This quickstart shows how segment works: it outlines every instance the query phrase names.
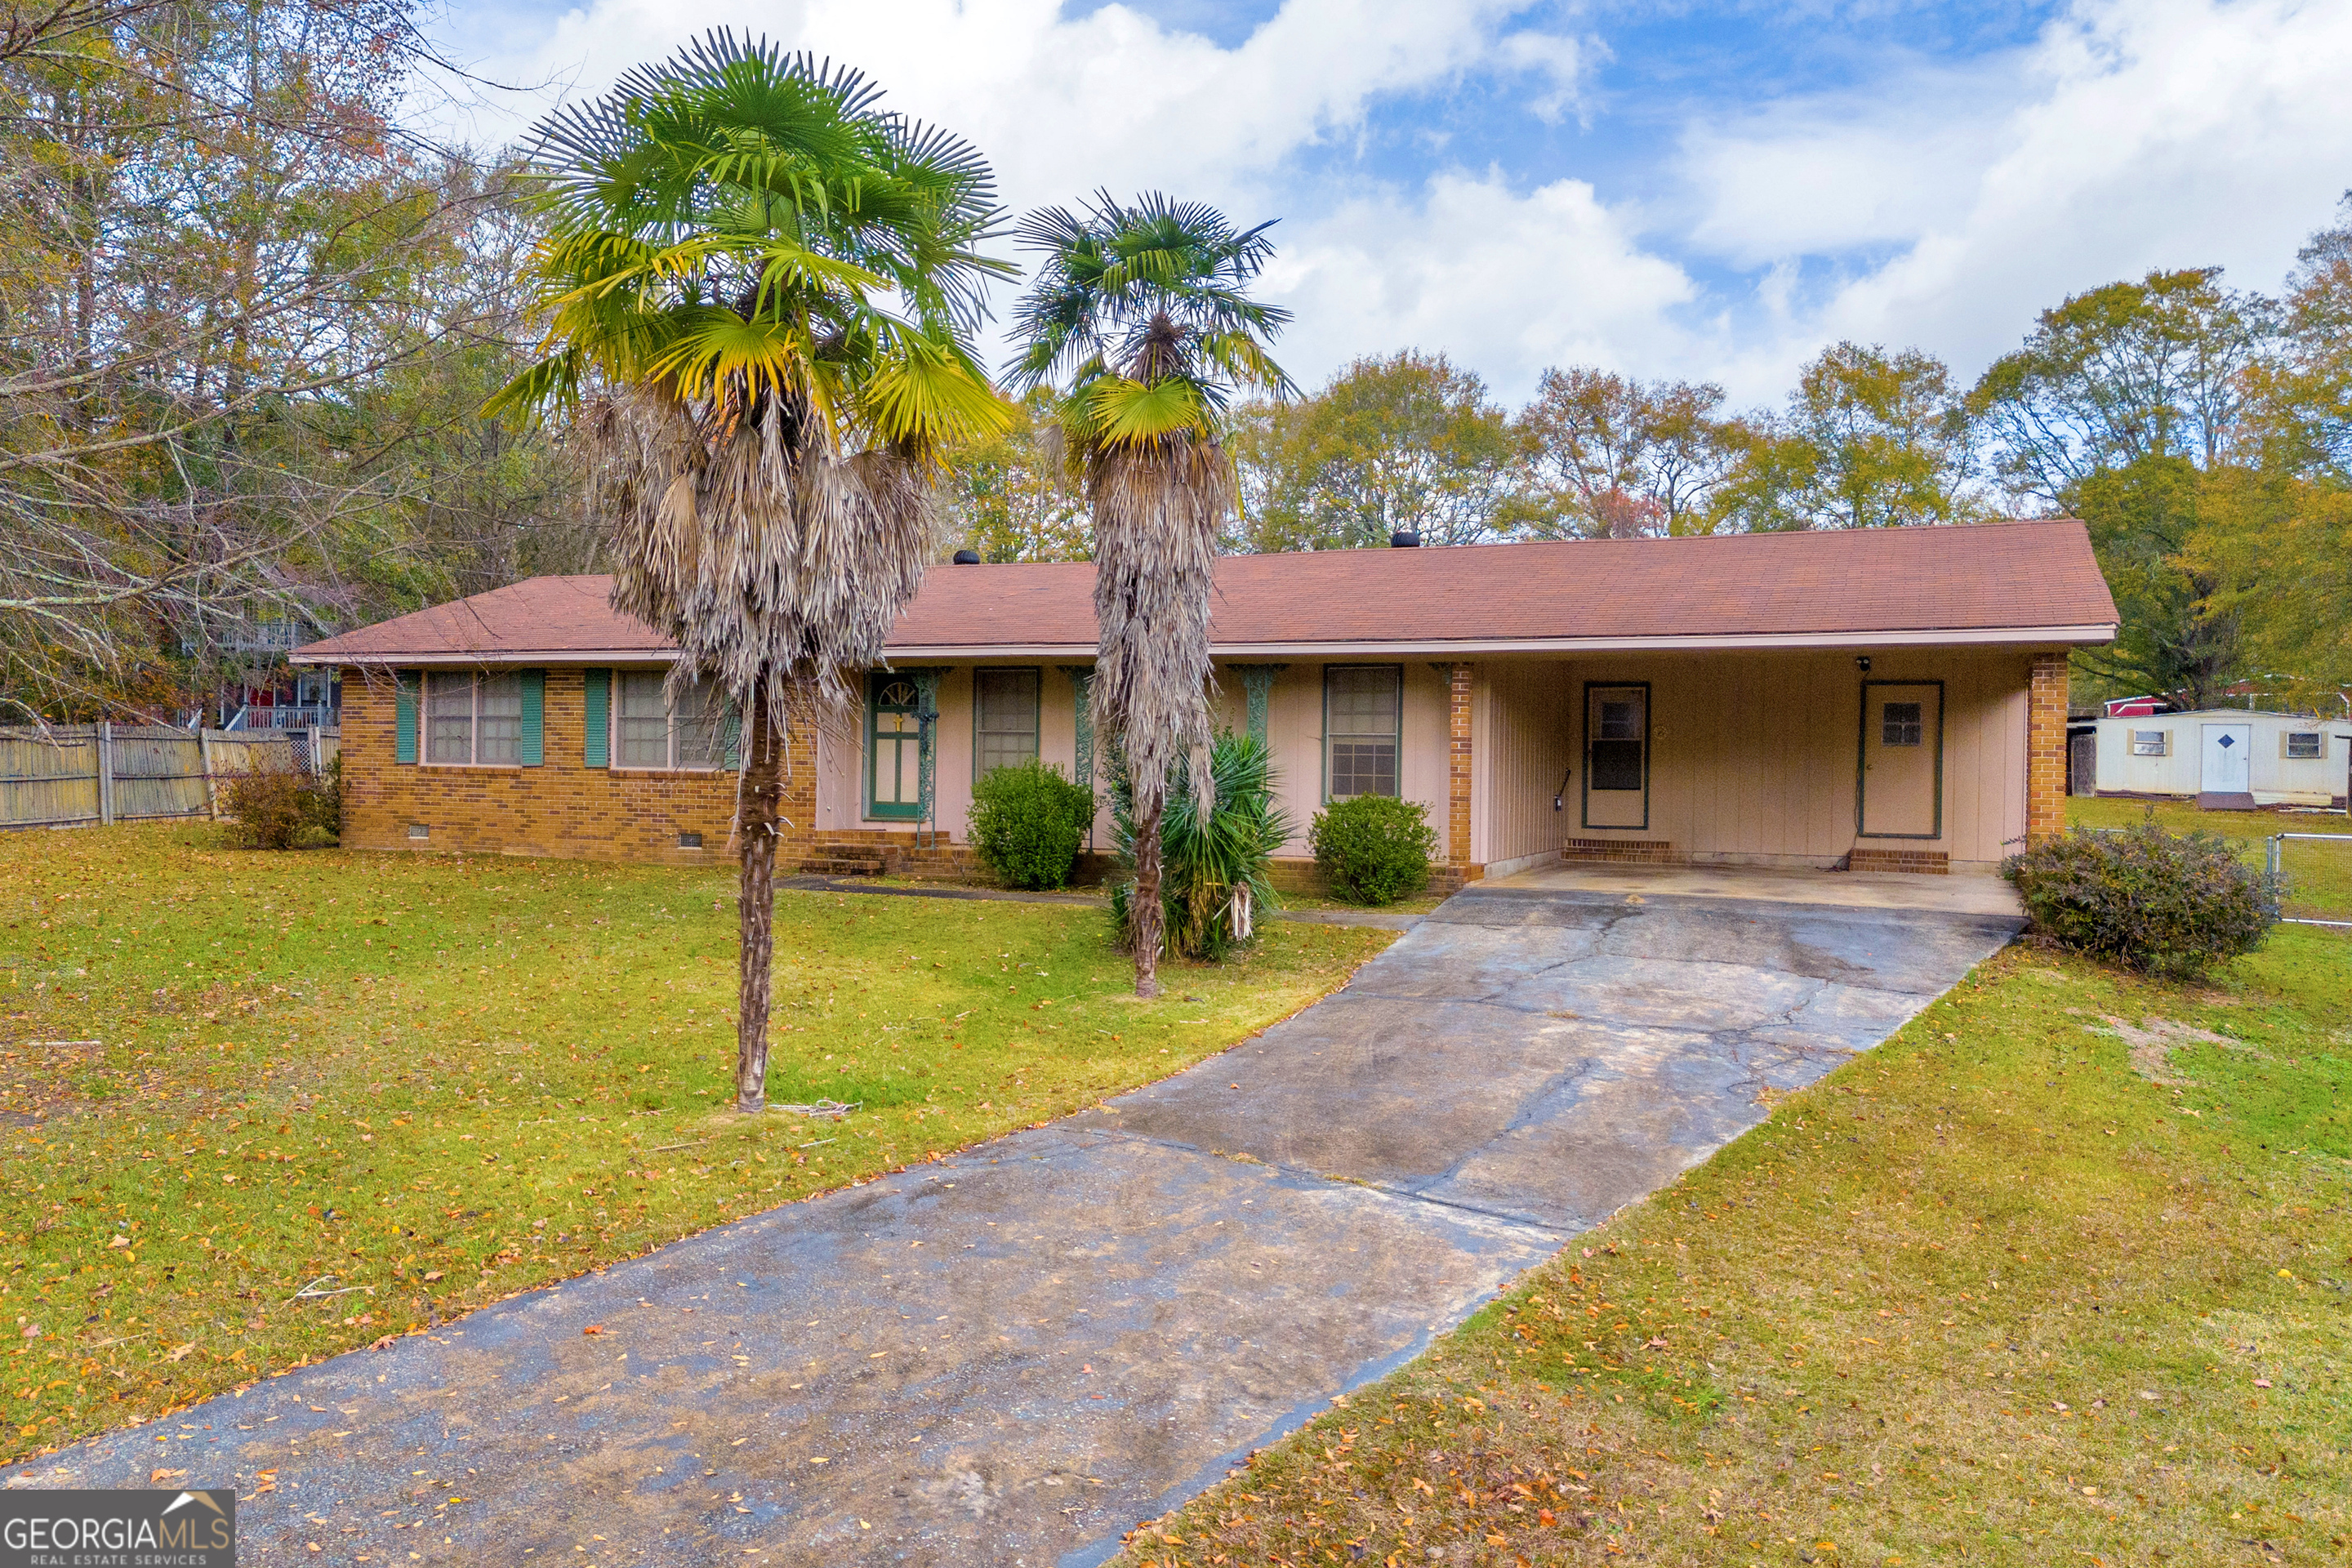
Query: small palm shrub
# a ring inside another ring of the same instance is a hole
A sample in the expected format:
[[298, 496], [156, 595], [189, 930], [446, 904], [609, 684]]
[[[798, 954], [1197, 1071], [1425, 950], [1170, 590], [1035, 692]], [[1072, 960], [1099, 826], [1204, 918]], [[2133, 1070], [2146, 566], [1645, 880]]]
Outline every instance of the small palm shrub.
[[1024, 763], [994, 768], [976, 782], [967, 830], [976, 854], [1002, 883], [1020, 889], [1047, 889], [1066, 887], [1077, 851], [1095, 814], [1093, 792], [1068, 780], [1056, 769], [1032, 758]]
[[2177, 978], [2196, 978], [2217, 963], [2256, 949], [2280, 917], [2275, 880], [2241, 861], [2224, 839], [2210, 834], [2172, 835], [2158, 826], [2151, 815], [2136, 827], [2102, 833], [2082, 830], [2037, 845], [2002, 862], [2002, 874], [2015, 885], [2038, 933], [2063, 946], [2142, 972]]
[[318, 776], [288, 762], [264, 761], [243, 773], [226, 778], [220, 787], [220, 808], [232, 819], [227, 826], [227, 839], [234, 847], [277, 850], [333, 847], [338, 842], [341, 827], [341, 758]]
[[[1293, 831], [1291, 820], [1276, 803], [1269, 747], [1253, 735], [1227, 732], [1218, 737], [1209, 755], [1214, 805], [1203, 822], [1187, 764], [1171, 772], [1160, 827], [1165, 942], [1170, 952], [1183, 958], [1214, 961], [1254, 939], [1259, 916], [1278, 903], [1270, 880], [1270, 860]], [[1123, 951], [1131, 947], [1130, 912], [1134, 881], [1131, 795], [1124, 772], [1114, 763], [1111, 779], [1114, 843], [1123, 868], [1112, 889], [1113, 915]]]
[[1378, 906], [1420, 892], [1427, 884], [1438, 846], [1435, 832], [1427, 823], [1424, 805], [1389, 796], [1365, 795], [1337, 804], [1314, 817], [1308, 845], [1338, 896], [1349, 901]]

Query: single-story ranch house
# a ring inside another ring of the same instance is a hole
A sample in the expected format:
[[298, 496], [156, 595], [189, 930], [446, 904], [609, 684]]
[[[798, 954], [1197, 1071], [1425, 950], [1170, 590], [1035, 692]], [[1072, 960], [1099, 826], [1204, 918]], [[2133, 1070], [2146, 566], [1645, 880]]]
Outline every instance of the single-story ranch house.
[[[2063, 826], [2068, 649], [2113, 638], [2118, 616], [2080, 522], [2053, 520], [1957, 527], [1310, 552], [1220, 559], [1213, 628], [1222, 721], [1268, 739], [1303, 861], [1307, 823], [1325, 804], [1365, 793], [1396, 794], [1426, 805], [1454, 882], [1569, 858], [1930, 871], [1988, 862]], [[700, 863], [725, 856], [734, 795], [731, 721], [706, 700], [665, 697], [669, 646], [610, 606], [604, 577], [534, 578], [306, 647], [294, 663], [342, 668], [346, 845]], [[1085, 697], [1097, 642], [1090, 563], [957, 564], [934, 568], [862, 686], [861, 708], [795, 749], [785, 809], [797, 837], [783, 863], [923, 862], [918, 833], [961, 843], [973, 779], [995, 765], [1033, 757], [1099, 780]]]

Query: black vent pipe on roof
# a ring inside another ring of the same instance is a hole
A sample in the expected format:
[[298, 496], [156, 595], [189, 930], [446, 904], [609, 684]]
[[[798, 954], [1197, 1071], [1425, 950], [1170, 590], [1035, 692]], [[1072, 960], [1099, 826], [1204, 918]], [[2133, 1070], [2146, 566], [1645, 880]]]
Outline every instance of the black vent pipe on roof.
[[1419, 548], [1421, 542], [1420, 536], [1415, 531], [1401, 530], [1391, 532], [1390, 542], [1391, 548], [1404, 549]]
[[978, 552], [969, 549], [962, 549], [955, 552], [952, 558], [953, 564], [966, 565], [982, 563], [982, 556]]

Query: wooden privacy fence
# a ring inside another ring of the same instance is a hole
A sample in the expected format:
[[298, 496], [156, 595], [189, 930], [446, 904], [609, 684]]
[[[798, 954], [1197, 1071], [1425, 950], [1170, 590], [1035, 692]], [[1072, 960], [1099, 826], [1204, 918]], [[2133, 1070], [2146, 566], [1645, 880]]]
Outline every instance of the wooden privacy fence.
[[237, 731], [100, 724], [49, 728], [0, 728], [0, 828], [106, 825], [122, 821], [217, 817], [219, 781], [258, 769], [322, 767], [335, 756], [337, 736], [330, 731]]

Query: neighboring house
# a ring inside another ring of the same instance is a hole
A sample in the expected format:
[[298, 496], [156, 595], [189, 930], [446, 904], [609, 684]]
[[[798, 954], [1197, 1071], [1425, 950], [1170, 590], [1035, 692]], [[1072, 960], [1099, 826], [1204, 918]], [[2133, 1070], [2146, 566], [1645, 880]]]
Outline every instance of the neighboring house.
[[[1453, 881], [1571, 855], [1650, 861], [1924, 869], [1987, 863], [2063, 826], [2067, 649], [2112, 640], [2117, 616], [2080, 522], [2063, 521], [1959, 527], [1314, 552], [1220, 559], [1213, 625], [1220, 722], [1267, 737], [1303, 858], [1307, 824], [1326, 803], [1361, 794], [1398, 794], [1426, 805]], [[674, 706], [662, 685], [672, 650], [647, 628], [610, 610], [606, 578], [540, 578], [308, 646], [292, 656], [298, 667], [342, 668], [345, 844], [692, 862], [723, 856], [732, 811], [731, 722], [703, 699]], [[913, 847], [919, 829], [961, 840], [974, 777], [989, 767], [1034, 756], [1101, 783], [1085, 698], [1096, 642], [1089, 563], [936, 566], [888, 642], [889, 667], [863, 677], [856, 712], [796, 742], [785, 807], [801, 857], [836, 860], [857, 846]]]
[[2352, 721], [2240, 709], [2220, 709], [2105, 718], [2095, 721], [2095, 787], [2077, 793], [2197, 797], [2201, 805], [2242, 809], [2285, 804], [2325, 807], [2343, 802], [2352, 764]]

